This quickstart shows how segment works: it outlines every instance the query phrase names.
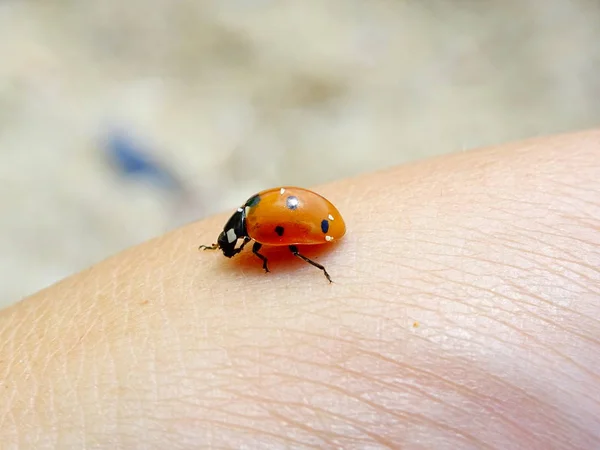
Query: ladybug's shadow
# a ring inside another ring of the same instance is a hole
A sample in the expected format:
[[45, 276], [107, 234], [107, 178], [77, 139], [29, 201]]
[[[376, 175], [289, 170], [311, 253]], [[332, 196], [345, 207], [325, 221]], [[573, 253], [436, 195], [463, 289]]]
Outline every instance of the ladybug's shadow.
[[[266, 257], [268, 261], [268, 266], [270, 273], [290, 273], [302, 267], [307, 266], [319, 272], [321, 271], [293, 254], [288, 246], [276, 246], [274, 247], [264, 246], [260, 249], [260, 253]], [[263, 264], [261, 259], [253, 253], [249, 243], [249, 248], [245, 249], [239, 254], [232, 258], [231, 263], [243, 269], [244, 272], [253, 273], [264, 274]], [[327, 269], [327, 255], [331, 253], [337, 243], [332, 244], [304, 246], [298, 246], [299, 253], [317, 263], [324, 265]]]

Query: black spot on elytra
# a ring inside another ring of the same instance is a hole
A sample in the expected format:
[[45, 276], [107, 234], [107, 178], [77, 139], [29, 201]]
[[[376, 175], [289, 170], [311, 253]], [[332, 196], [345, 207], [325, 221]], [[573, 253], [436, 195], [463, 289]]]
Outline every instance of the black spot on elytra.
[[329, 221], [325, 219], [326, 220], [322, 220], [321, 225], [321, 229], [323, 233], [327, 233], [329, 229]]
[[285, 230], [284, 229], [282, 226], [279, 225], [275, 227], [275, 231], [278, 236], [283, 236]]
[[288, 196], [286, 200], [286, 206], [288, 209], [293, 210], [297, 209], [299, 205], [299, 201], [297, 197], [295, 196]]
[[260, 196], [259, 195], [255, 195], [249, 199], [246, 203], [245, 206], [252, 207], [256, 207], [254, 206], [258, 205], [261, 200]]

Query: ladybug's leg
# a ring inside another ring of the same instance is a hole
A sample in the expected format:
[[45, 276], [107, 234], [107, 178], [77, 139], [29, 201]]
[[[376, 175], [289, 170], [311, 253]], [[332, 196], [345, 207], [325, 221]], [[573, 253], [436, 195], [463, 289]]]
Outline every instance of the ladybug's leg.
[[259, 253], [259, 251], [262, 246], [262, 244], [255, 242], [253, 245], [252, 252], [263, 261], [263, 268], [266, 272], [270, 272], [267, 265], [267, 258], [263, 255]]
[[215, 243], [209, 246], [205, 245], [200, 245], [198, 249], [201, 250], [214, 250], [218, 249], [218, 244]]
[[324, 266], [318, 263], [299, 253], [298, 248], [294, 245], [290, 245], [289, 248], [292, 253], [306, 262], [318, 268], [323, 271], [324, 274], [330, 283], [332, 283], [332, 280], [330, 276], [326, 270]]

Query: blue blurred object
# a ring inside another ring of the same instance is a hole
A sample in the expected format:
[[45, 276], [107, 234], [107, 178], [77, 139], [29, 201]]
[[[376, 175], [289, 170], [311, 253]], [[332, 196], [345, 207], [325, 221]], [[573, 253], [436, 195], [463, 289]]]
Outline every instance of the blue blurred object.
[[149, 149], [126, 133], [121, 131], [114, 131], [109, 133], [106, 138], [104, 148], [111, 165], [122, 175], [126, 177], [139, 177], [147, 180], [161, 188], [173, 191], [185, 191], [183, 184], [179, 177], [163, 163], [157, 160]]
[[118, 128], [113, 128], [111, 132], [107, 133], [102, 142], [102, 147], [103, 154], [108, 160], [113, 169], [123, 178], [136, 178], [142, 181], [146, 181], [169, 194], [166, 198], [171, 207], [167, 215], [168, 221], [173, 228], [198, 219], [205, 207], [204, 196], [193, 189], [167, 164], [159, 159], [156, 152], [147, 145], [134, 138], [130, 134]]

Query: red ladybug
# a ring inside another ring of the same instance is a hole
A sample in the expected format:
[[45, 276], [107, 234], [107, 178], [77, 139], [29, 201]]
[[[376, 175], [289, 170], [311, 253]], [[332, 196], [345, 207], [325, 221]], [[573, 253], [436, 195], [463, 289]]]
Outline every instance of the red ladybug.
[[[269, 272], [267, 258], [259, 252], [262, 245], [275, 246], [287, 246], [293, 254], [321, 270], [330, 282], [332, 281], [324, 266], [299, 253], [297, 245], [312, 245], [328, 243], [343, 237], [346, 230], [344, 220], [335, 206], [325, 198], [312, 191], [296, 187], [280, 187], [263, 191], [249, 198], [229, 219], [217, 239], [217, 243], [210, 246], [200, 245], [199, 249], [210, 250], [220, 249], [226, 257], [230, 258], [239, 253], [249, 241], [254, 240], [252, 251], [262, 260], [264, 271]], [[237, 241], [241, 239], [243, 243], [236, 248]]]

